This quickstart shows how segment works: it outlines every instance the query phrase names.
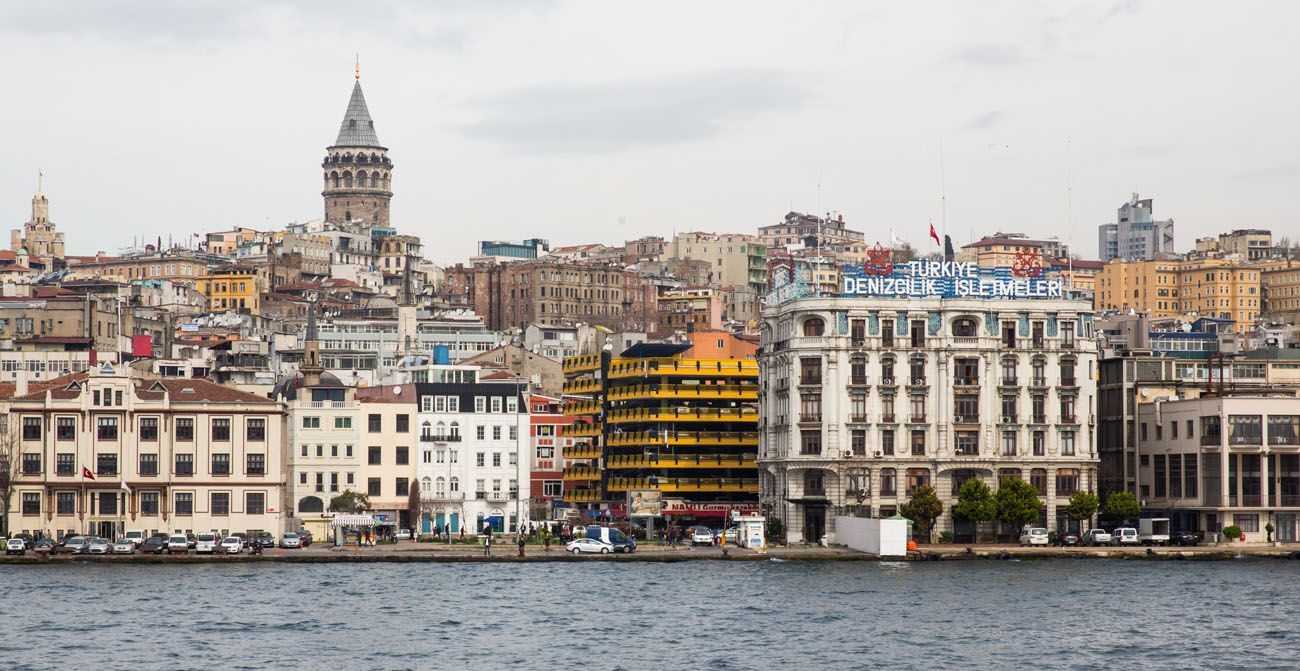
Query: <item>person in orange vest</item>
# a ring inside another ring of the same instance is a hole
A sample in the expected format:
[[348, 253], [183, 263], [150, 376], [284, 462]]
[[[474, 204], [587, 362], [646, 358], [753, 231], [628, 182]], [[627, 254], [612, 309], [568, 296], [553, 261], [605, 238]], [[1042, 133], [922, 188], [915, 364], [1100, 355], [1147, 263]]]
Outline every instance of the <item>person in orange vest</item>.
[[918, 545], [915, 539], [909, 539], [907, 542], [906, 548], [908, 552], [914, 552], [918, 550]]

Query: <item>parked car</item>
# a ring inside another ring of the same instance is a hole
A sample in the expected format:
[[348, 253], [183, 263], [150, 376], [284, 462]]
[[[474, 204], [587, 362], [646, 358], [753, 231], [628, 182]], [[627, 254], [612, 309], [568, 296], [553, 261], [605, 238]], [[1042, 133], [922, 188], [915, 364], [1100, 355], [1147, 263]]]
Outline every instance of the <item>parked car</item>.
[[56, 546], [55, 542], [50, 539], [46, 538], [37, 541], [33, 548], [34, 553], [45, 555], [52, 554]]
[[89, 541], [85, 550], [86, 554], [107, 554], [110, 552], [111, 544], [107, 539], [99, 537], [94, 537]]
[[123, 537], [114, 542], [111, 547], [111, 554], [134, 554], [136, 550], [136, 543], [125, 537]]
[[609, 543], [592, 538], [587, 538], [578, 538], [566, 544], [565, 550], [574, 554], [589, 553], [608, 554], [613, 551], [613, 546]]
[[285, 532], [282, 536], [280, 543], [280, 548], [301, 548], [302, 546], [301, 538], [298, 534], [291, 532]]
[[412, 537], [412, 533], [410, 529], [398, 529], [395, 533], [395, 540], [410, 540]]
[[1022, 547], [1038, 545], [1047, 546], [1049, 541], [1049, 536], [1047, 528], [1037, 527], [1023, 529], [1019, 537], [1019, 543]]
[[635, 540], [617, 528], [611, 527], [591, 526], [586, 528], [586, 536], [610, 545], [616, 552], [631, 553], [637, 548]]
[[1191, 531], [1175, 531], [1170, 533], [1169, 544], [1180, 546], [1195, 546], [1199, 544], [1199, 537], [1197, 532]]
[[187, 536], [183, 534], [177, 534], [169, 537], [167, 543], [166, 550], [168, 554], [188, 554], [190, 547]]
[[137, 547], [145, 541], [144, 531], [126, 531], [122, 540], [126, 540], [136, 545]]
[[59, 547], [59, 552], [69, 554], [81, 554], [85, 552], [90, 538], [83, 536], [71, 536], [64, 538]]
[[313, 537], [311, 532], [301, 528], [297, 533], [299, 537], [302, 547], [310, 547], [313, 541]]
[[1137, 529], [1132, 527], [1119, 527], [1114, 530], [1111, 535], [1111, 543], [1116, 546], [1125, 545], [1138, 545], [1140, 541]]
[[1076, 546], [1080, 544], [1081, 540], [1078, 534], [1066, 532], [1058, 535], [1057, 544], [1062, 547]]
[[721, 532], [721, 536], [728, 545], [733, 545], [739, 542], [740, 530], [739, 526], [732, 526]]
[[275, 538], [272, 533], [264, 531], [257, 533], [255, 537], [248, 543], [250, 544], [255, 543], [264, 549], [275, 548]]
[[217, 549], [221, 541], [221, 537], [217, 534], [212, 532], [204, 532], [196, 535], [196, 543], [194, 549], [196, 554], [213, 554]]
[[11, 538], [6, 540], [6, 548], [5, 546], [6, 555], [24, 555], [27, 548], [26, 543], [22, 538]]
[[693, 526], [688, 529], [686, 533], [686, 538], [691, 546], [700, 545], [713, 545], [714, 535], [712, 530], [704, 526]]
[[220, 546], [222, 551], [227, 554], [240, 554], [244, 549], [244, 544], [243, 540], [236, 536], [229, 536], [222, 540]]
[[139, 552], [147, 554], [160, 554], [167, 550], [167, 538], [162, 536], [153, 536], [143, 541], [139, 548]]
[[1110, 533], [1103, 529], [1095, 528], [1087, 531], [1083, 537], [1083, 544], [1092, 546], [1101, 545], [1107, 545], [1111, 543], [1112, 538]]

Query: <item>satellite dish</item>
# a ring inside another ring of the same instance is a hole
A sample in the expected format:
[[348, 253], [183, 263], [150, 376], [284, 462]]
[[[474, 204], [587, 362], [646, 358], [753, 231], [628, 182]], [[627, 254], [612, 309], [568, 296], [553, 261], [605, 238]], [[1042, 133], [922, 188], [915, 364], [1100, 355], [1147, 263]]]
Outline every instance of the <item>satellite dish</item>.
[[398, 386], [394, 386], [392, 392], [393, 390], [394, 395], [400, 395], [401, 393], [401, 387], [400, 385]]

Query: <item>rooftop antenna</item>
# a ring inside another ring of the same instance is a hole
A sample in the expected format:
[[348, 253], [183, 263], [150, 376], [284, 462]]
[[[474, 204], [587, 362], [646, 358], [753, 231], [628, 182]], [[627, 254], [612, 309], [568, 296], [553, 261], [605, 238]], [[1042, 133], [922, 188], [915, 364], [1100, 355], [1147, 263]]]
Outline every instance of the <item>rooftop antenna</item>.
[[946, 176], [945, 169], [944, 150], [942, 136], [939, 137], [940, 160], [941, 184], [941, 225], [945, 235], [947, 234], [946, 227]]

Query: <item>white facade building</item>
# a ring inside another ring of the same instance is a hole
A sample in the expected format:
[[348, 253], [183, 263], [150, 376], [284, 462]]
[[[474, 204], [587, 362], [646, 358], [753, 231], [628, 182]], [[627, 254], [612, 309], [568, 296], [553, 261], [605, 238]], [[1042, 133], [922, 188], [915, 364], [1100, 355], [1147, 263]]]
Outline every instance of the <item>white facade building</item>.
[[760, 388], [761, 442], [759, 459], [762, 502], [768, 512], [784, 520], [789, 539], [818, 541], [824, 533], [834, 541], [833, 515], [860, 511], [878, 517], [893, 516], [918, 484], [931, 483], [946, 506], [934, 530], [968, 537], [974, 529], [954, 521], [950, 511], [962, 482], [978, 476], [995, 490], [1002, 477], [1024, 477], [1037, 487], [1044, 502], [1043, 525], [1053, 529], [1063, 525], [1067, 497], [1076, 490], [1094, 488], [1097, 459], [1094, 444], [1096, 349], [1091, 330], [1091, 308], [1086, 303], [1048, 298], [992, 299], [838, 297], [795, 299], [763, 311]]
[[513, 532], [528, 521], [530, 425], [527, 396], [516, 383], [422, 383], [415, 384], [418, 406], [418, 473], [424, 517], [420, 524], [422, 530], [449, 529], [454, 534], [474, 535], [490, 523], [495, 532]]

